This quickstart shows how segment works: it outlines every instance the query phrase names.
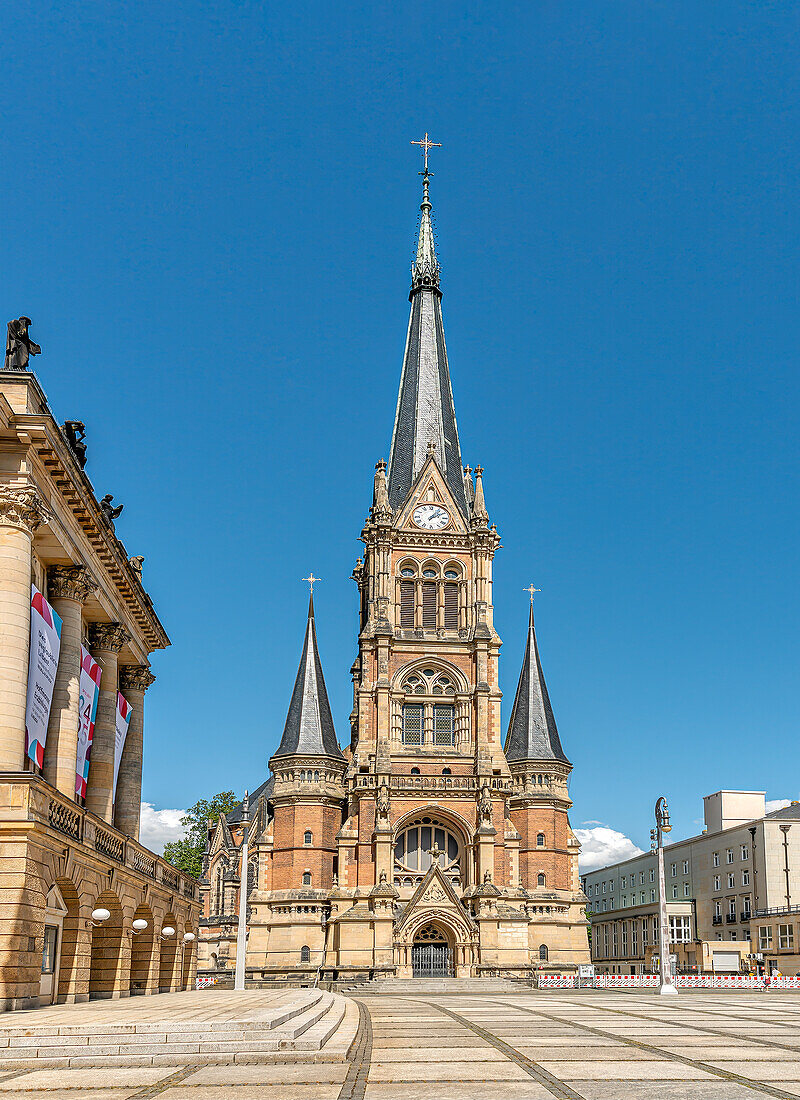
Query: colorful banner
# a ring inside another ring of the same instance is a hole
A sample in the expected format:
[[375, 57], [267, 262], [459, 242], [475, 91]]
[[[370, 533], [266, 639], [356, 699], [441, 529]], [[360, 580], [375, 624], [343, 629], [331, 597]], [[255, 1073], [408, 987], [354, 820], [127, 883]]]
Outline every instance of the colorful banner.
[[114, 777], [113, 797], [115, 797], [119, 770], [132, 712], [132, 707], [122, 694], [118, 692], [117, 697], [115, 738]]
[[41, 768], [43, 763], [48, 724], [60, 649], [61, 619], [35, 586], [31, 584], [31, 620], [28, 681], [26, 715], [26, 755]]
[[91, 752], [94, 733], [102, 669], [85, 648], [81, 645], [80, 694], [78, 744], [77, 749], [75, 795], [85, 799], [86, 795]]

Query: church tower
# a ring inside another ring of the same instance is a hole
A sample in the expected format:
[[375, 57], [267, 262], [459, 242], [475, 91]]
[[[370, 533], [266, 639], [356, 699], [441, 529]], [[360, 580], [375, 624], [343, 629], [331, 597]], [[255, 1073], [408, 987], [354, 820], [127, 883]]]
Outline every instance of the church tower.
[[[256, 864], [251, 880], [248, 972], [258, 977], [324, 975], [328, 977], [529, 975], [534, 967], [564, 973], [589, 960], [584, 905], [577, 869], [578, 845], [568, 822], [570, 765], [561, 746], [542, 672], [531, 610], [526, 653], [504, 749], [498, 667], [501, 646], [492, 606], [492, 569], [500, 538], [487, 510], [482, 467], [463, 466], [444, 332], [440, 275], [432, 226], [427, 134], [417, 250], [411, 273], [410, 312], [389, 460], [375, 465], [372, 502], [361, 533], [364, 550], [352, 573], [358, 587], [358, 650], [351, 671], [353, 686], [350, 743], [342, 754], [337, 743], [318, 654], [311, 602], [303, 652], [283, 735], [270, 763], [274, 777], [258, 789], [257, 823], [251, 835]], [[229, 815], [234, 837], [237, 811]]]

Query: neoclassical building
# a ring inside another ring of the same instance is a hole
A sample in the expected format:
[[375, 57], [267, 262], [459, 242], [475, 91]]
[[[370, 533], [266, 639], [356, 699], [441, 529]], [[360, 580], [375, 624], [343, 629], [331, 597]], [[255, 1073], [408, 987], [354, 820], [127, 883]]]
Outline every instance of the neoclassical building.
[[[251, 978], [295, 977], [319, 971], [324, 976], [526, 975], [535, 967], [568, 972], [589, 959], [583, 894], [578, 875], [578, 843], [570, 827], [568, 782], [572, 767], [561, 744], [542, 671], [531, 607], [525, 655], [504, 739], [498, 673], [500, 646], [492, 605], [492, 568], [500, 538], [487, 510], [481, 467], [463, 467], [450, 380], [426, 170], [416, 259], [412, 271], [410, 319], [389, 459], [375, 466], [373, 502], [360, 536], [365, 548], [352, 573], [359, 592], [358, 654], [352, 667], [353, 697], [349, 746], [339, 749], [316, 641], [312, 595], [300, 664], [282, 737], [269, 763], [272, 774], [250, 797], [247, 972]], [[243, 812], [242, 806], [211, 824], [201, 891], [204, 905], [198, 961], [200, 973], [218, 974], [234, 966]]]
[[[192, 945], [199, 914], [197, 884], [138, 843], [144, 725], [144, 697], [154, 678], [149, 667], [149, 654], [170, 644], [142, 582], [140, 558], [130, 559], [115, 531], [111, 501], [99, 502], [87, 474], [83, 426], [74, 421], [60, 427], [34, 374], [27, 370], [24, 318], [9, 324], [9, 351], [0, 378], [0, 1010], [173, 990], [193, 984], [196, 949]], [[36, 601], [60, 627], [60, 644], [44, 741], [34, 753], [26, 743], [32, 605]], [[100, 682], [89, 768], [78, 775], [82, 663], [87, 662]], [[118, 709], [130, 718], [115, 785], [115, 743]]]

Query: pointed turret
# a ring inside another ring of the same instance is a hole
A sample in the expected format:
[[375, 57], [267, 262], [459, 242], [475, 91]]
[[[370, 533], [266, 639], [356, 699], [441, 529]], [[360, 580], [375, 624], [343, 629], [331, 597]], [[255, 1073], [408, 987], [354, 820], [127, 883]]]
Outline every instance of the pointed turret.
[[429, 194], [429, 172], [423, 172], [423, 196], [416, 258], [412, 267], [411, 310], [389, 462], [388, 485], [389, 501], [395, 512], [404, 502], [428, 455], [428, 443], [436, 443], [435, 459], [464, 517], [468, 518], [460, 451], [441, 312], [441, 292], [439, 288], [439, 266], [435, 251]]
[[317, 646], [312, 592], [309, 602], [308, 619], [303, 650], [281, 741], [274, 757], [297, 754], [304, 755], [321, 755], [342, 758], [336, 736]]
[[562, 748], [541, 666], [534, 624], [533, 605], [531, 601], [527, 643], [505, 745], [505, 756], [509, 762], [528, 760], [554, 760], [569, 764]]
[[488, 526], [488, 513], [486, 509], [483, 488], [483, 468], [478, 465], [475, 469], [475, 481], [474, 498], [472, 504], [472, 516], [473, 524], [485, 526]]

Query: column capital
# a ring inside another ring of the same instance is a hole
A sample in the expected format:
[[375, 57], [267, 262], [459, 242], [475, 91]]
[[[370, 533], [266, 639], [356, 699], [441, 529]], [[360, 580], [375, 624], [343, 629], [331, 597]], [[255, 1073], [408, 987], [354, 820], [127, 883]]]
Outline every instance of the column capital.
[[82, 604], [97, 585], [86, 566], [80, 565], [64, 566], [57, 565], [48, 568], [48, 595], [53, 598], [69, 598]]
[[119, 673], [120, 690], [124, 692], [132, 690], [144, 693], [154, 683], [156, 678], [146, 665], [120, 665]]
[[45, 508], [43, 499], [36, 488], [32, 486], [0, 486], [0, 526], [14, 526], [26, 529], [32, 535], [41, 524], [48, 521], [49, 515]]
[[89, 629], [90, 648], [118, 653], [131, 637], [128, 631], [118, 622], [108, 622], [106, 623], [91, 623]]

